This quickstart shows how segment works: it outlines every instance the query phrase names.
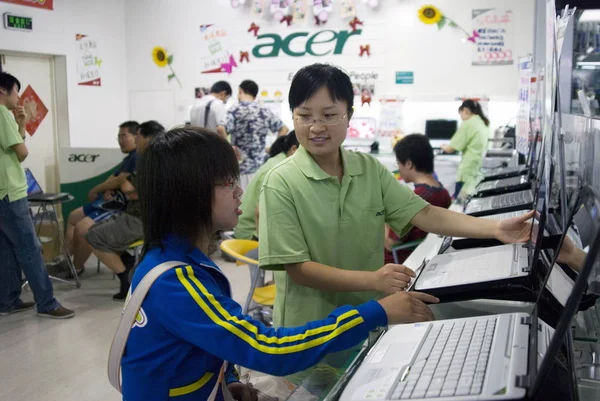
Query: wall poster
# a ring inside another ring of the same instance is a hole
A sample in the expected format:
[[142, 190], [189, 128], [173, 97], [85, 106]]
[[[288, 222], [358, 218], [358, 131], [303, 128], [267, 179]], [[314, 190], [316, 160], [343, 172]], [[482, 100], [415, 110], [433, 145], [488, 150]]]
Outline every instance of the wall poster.
[[473, 46], [473, 56], [472, 65], [482, 66], [501, 65], [510, 65], [514, 63], [513, 53], [514, 49], [514, 37], [513, 14], [510, 10], [493, 9], [476, 9], [472, 11], [472, 16], [473, 30], [479, 35], [475, 39], [475, 46]]
[[97, 41], [93, 37], [82, 34], [76, 34], [77, 49], [77, 63], [78, 85], [93, 86], [101, 86], [101, 69], [102, 59], [99, 57]]

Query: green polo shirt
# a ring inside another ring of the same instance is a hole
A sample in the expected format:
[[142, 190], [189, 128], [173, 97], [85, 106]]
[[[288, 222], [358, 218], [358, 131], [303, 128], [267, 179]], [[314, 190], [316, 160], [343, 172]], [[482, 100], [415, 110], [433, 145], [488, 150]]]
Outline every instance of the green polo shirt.
[[240, 239], [246, 239], [251, 240], [254, 236], [259, 237], [256, 231], [255, 210], [258, 205], [261, 187], [268, 172], [279, 163], [286, 159], [286, 154], [282, 152], [275, 156], [270, 158], [259, 168], [243, 194], [241, 208], [242, 214], [239, 219], [238, 225], [234, 229], [235, 238]]
[[[284, 265], [312, 261], [347, 270], [375, 271], [382, 267], [384, 262], [384, 223], [388, 224], [401, 236], [410, 231], [412, 218], [429, 204], [407, 187], [398, 183], [387, 169], [372, 156], [362, 153], [341, 150], [344, 172], [341, 182], [323, 171], [304, 148], [300, 147], [296, 153], [271, 170], [267, 175], [261, 192], [259, 211], [260, 265], [263, 269], [284, 270]], [[344, 293], [326, 292], [294, 284], [285, 271], [279, 271], [274, 273], [277, 292], [274, 310], [276, 327], [293, 327], [315, 320], [324, 318], [334, 309], [343, 305], [358, 305], [381, 296], [376, 292], [364, 292]]]
[[489, 128], [478, 115], [474, 115], [467, 120], [463, 121], [460, 127], [451, 139], [450, 146], [456, 150], [462, 152], [462, 158], [458, 168], [458, 172], [457, 181], [464, 181], [464, 190], [468, 193], [472, 193], [480, 179], [480, 171], [485, 150], [488, 148]]
[[3, 199], [8, 195], [9, 202], [13, 202], [21, 199], [27, 197], [27, 182], [25, 176], [24, 171], [12, 146], [24, 143], [19, 131], [18, 126], [13, 115], [4, 105], [0, 105], [0, 200]]

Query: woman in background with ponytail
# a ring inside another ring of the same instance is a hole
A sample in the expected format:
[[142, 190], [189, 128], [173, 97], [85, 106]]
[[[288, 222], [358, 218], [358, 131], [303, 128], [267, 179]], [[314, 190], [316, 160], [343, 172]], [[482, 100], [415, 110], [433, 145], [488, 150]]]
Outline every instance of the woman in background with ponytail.
[[483, 158], [486, 150], [489, 136], [489, 119], [485, 116], [479, 103], [473, 100], [465, 100], [459, 108], [459, 113], [463, 121], [460, 127], [453, 136], [449, 145], [442, 145], [441, 147], [444, 152], [451, 153], [458, 151], [462, 152], [462, 159], [459, 165], [455, 192], [453, 196], [455, 199], [459, 198], [460, 193], [467, 194], [473, 193], [478, 182]]

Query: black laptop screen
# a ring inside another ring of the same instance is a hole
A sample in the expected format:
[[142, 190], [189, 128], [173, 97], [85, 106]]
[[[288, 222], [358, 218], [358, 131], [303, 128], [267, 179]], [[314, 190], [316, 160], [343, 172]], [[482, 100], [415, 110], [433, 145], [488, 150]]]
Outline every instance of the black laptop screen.
[[457, 120], [426, 120], [425, 135], [431, 140], [450, 140], [456, 131], [457, 129]]

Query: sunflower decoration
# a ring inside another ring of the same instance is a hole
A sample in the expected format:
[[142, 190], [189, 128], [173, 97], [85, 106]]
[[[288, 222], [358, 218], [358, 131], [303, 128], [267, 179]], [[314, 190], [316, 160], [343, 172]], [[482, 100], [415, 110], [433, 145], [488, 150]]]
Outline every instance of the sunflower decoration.
[[181, 88], [182, 86], [180, 81], [176, 75], [172, 67], [173, 59], [173, 54], [169, 55], [166, 49], [157, 45], [152, 51], [152, 57], [154, 62], [158, 67], [163, 68], [168, 66], [171, 72], [168, 76], [168, 81], [175, 79]]
[[443, 18], [443, 16], [439, 9], [432, 5], [425, 5], [419, 9], [418, 14], [419, 18], [423, 23], [428, 24], [438, 24]]
[[447, 25], [453, 28], [461, 30], [465, 35], [467, 37], [462, 40], [464, 41], [470, 41], [476, 43], [477, 39], [480, 35], [475, 31], [473, 31], [472, 34], [468, 32], [463, 28], [459, 25], [452, 19], [443, 14], [439, 9], [432, 5], [425, 5], [419, 9], [418, 14], [419, 19], [424, 23], [429, 25], [436, 24], [440, 30]]

